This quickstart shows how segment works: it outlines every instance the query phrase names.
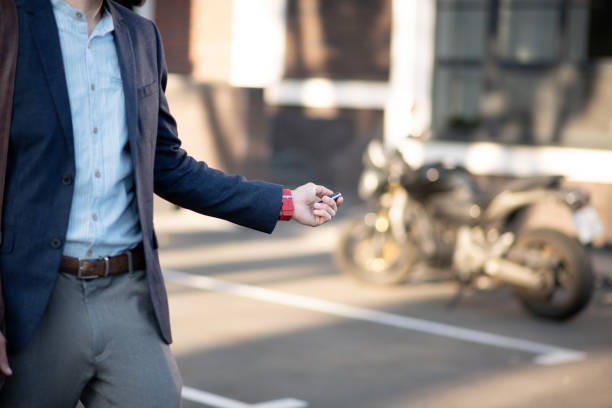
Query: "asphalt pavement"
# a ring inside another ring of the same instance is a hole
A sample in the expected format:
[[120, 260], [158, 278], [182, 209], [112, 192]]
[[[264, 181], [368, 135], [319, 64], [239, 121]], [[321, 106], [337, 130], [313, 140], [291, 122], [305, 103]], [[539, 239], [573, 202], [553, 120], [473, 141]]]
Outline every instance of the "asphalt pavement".
[[[612, 288], [599, 288], [587, 310], [567, 323], [556, 323], [535, 319], [525, 312], [506, 289], [467, 292], [456, 306], [448, 307], [458, 288], [449, 281], [427, 281], [388, 288], [367, 287], [341, 275], [334, 263], [332, 254], [343, 220], [315, 229], [283, 222], [271, 236], [187, 212], [167, 210], [156, 218], [162, 265], [166, 273], [175, 343], [172, 347], [184, 379], [184, 408], [208, 407], [221, 408], [302, 408], [511, 407], [612, 407], [612, 329]], [[595, 262], [599, 276], [612, 276], [612, 253], [597, 250]]]

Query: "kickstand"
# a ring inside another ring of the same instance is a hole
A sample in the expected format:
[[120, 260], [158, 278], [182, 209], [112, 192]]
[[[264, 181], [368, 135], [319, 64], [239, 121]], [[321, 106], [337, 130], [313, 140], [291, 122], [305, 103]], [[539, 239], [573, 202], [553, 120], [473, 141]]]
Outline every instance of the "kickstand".
[[459, 303], [463, 297], [464, 291], [467, 286], [468, 285], [464, 282], [460, 281], [459, 280], [457, 290], [454, 296], [449, 301], [446, 305], [447, 310], [448, 309], [454, 309]]

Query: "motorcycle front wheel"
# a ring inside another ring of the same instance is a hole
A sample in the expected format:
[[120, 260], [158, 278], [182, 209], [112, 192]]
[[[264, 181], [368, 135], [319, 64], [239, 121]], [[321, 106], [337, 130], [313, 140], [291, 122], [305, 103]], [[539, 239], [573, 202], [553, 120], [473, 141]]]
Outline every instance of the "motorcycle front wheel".
[[567, 320], [585, 308], [591, 298], [594, 288], [594, 276], [590, 259], [583, 247], [578, 241], [556, 230], [550, 229], [527, 230], [519, 236], [514, 246], [514, 251], [518, 249], [524, 265], [535, 269], [535, 272], [540, 274], [546, 283], [543, 291], [531, 291], [519, 289], [514, 290], [515, 294], [526, 309], [535, 316], [553, 320]]
[[379, 232], [374, 225], [370, 226], [360, 220], [355, 220], [346, 227], [341, 235], [335, 254], [336, 262], [344, 274], [365, 283], [380, 285], [394, 285], [405, 281], [411, 272], [411, 267], [414, 263], [417, 251], [415, 246], [410, 243], [400, 243], [394, 238], [390, 228]]

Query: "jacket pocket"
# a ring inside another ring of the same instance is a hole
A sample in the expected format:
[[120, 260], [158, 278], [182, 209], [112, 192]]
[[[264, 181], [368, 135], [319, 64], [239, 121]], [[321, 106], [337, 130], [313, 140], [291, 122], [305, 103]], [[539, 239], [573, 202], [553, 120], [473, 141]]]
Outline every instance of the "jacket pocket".
[[140, 87], [137, 89], [137, 93], [138, 99], [141, 99], [151, 95], [154, 94], [157, 89], [157, 82], [155, 81], [147, 85]]

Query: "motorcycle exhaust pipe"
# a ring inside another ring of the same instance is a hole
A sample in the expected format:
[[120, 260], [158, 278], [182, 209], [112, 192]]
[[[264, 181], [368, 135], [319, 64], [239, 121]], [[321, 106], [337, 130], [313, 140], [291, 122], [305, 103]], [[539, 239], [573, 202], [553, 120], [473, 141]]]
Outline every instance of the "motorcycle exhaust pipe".
[[495, 258], [487, 261], [484, 266], [485, 273], [509, 284], [536, 291], [542, 289], [543, 285], [542, 279], [530, 269], [508, 260], [500, 258]]

